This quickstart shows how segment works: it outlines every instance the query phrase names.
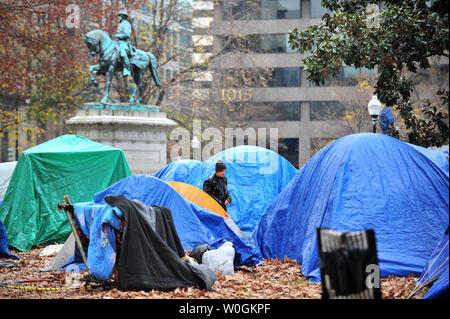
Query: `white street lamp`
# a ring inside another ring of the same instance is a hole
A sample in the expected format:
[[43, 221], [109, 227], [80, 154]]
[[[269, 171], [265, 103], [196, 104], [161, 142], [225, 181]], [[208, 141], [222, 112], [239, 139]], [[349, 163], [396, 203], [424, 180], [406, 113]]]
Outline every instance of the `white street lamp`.
[[370, 115], [372, 119], [373, 129], [373, 133], [376, 133], [376, 126], [377, 120], [381, 112], [381, 104], [376, 95], [373, 95], [371, 100], [369, 101], [368, 106], [368, 110]]
[[196, 135], [195, 134], [191, 142], [191, 144], [193, 149], [199, 149], [200, 147], [200, 142]]
[[196, 160], [201, 160], [200, 152], [200, 142], [196, 135], [195, 134], [191, 142], [191, 145], [193, 149], [193, 159]]

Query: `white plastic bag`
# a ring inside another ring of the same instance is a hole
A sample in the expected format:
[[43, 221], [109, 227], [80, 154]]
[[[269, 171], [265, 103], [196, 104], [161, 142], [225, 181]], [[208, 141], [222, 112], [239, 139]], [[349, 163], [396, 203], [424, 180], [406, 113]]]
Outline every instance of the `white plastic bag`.
[[224, 276], [229, 275], [234, 275], [234, 261], [235, 251], [231, 242], [225, 242], [222, 246], [215, 250], [210, 250], [205, 252], [202, 257], [202, 264], [208, 265], [213, 269], [216, 274], [221, 271]]
[[44, 248], [40, 253], [39, 256], [50, 256], [55, 255], [60, 251], [63, 246], [63, 244], [57, 244], [53, 245], [49, 245]]

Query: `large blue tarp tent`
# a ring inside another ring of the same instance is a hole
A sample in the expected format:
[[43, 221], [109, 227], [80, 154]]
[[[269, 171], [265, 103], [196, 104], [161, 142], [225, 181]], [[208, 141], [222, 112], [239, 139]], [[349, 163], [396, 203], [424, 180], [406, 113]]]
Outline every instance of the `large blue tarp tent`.
[[215, 155], [204, 163], [190, 160], [174, 161], [153, 175], [165, 181], [176, 181], [188, 183], [202, 189], [204, 181], [215, 172], [215, 163], [221, 159], [227, 166], [226, 176], [228, 180], [228, 188], [232, 198], [232, 202], [227, 208], [227, 213], [242, 231], [249, 236], [257, 224], [262, 214], [268, 206], [287, 185], [293, 177], [297, 174], [298, 170], [284, 158], [273, 151], [258, 146], [244, 145], [228, 149]]
[[262, 261], [262, 257], [259, 251], [247, 240], [237, 235], [227, 224], [224, 218], [206, 209], [187, 200], [168, 184], [161, 180], [152, 176], [140, 175], [128, 177], [117, 182], [101, 192], [94, 195], [94, 202], [97, 204], [105, 204], [104, 197], [111, 195], [122, 195], [130, 199], [134, 199], [142, 201], [146, 205], [155, 205], [167, 207], [171, 210], [178, 235], [185, 250], [190, 250], [199, 245], [208, 244], [212, 249], [216, 249], [222, 245], [225, 241], [231, 241], [236, 252], [235, 261], [235, 266], [254, 266]]
[[310, 159], [267, 209], [263, 215], [251, 238], [260, 249], [265, 258], [282, 258], [286, 256], [299, 262], [302, 266], [302, 273], [313, 282], [320, 282], [320, 275], [316, 228], [328, 228], [343, 232], [373, 229], [375, 233], [381, 276], [396, 275], [420, 274], [435, 246], [439, 243], [448, 224], [449, 192], [449, 176], [431, 160], [421, 152], [407, 144], [391, 137], [379, 134], [362, 133], [345, 136], [328, 145]]

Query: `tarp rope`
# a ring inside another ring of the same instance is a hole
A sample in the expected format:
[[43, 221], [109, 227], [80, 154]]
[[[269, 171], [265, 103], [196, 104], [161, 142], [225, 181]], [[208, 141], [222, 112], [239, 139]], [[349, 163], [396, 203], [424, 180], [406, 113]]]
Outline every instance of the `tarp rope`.
[[[16, 285], [18, 284], [25, 283], [44, 282], [48, 282], [53, 280], [51, 279], [36, 279], [32, 280], [22, 280], [16, 281], [0, 282], [0, 288], [14, 289], [18, 289], [28, 291], [52, 291], [71, 290], [75, 290], [80, 288], [82, 287], [44, 287], [26, 286]], [[86, 288], [91, 288], [91, 286], [87, 284]]]
[[[424, 287], [436, 280], [442, 275], [442, 272], [443, 268], [442, 267], [449, 261], [449, 257], [446, 257], [446, 258], [431, 274], [429, 279], [422, 283], [417, 285], [416, 286], [410, 294], [407, 299], [409, 299]], [[447, 241], [447, 242], [441, 250], [433, 260], [432, 262], [427, 268], [424, 274], [419, 278], [418, 283], [421, 279], [425, 278], [429, 271], [443, 251], [448, 247], [449, 243], [449, 241]], [[434, 275], [439, 271], [440, 271], [438, 275]]]

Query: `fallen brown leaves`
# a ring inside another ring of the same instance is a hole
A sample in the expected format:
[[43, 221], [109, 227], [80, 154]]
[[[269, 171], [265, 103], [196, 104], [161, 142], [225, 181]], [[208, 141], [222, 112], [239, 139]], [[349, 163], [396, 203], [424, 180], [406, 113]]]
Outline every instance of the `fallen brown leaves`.
[[[82, 286], [77, 289], [67, 289], [66, 280], [70, 273], [56, 272], [41, 272], [39, 269], [49, 264], [53, 257], [42, 257], [38, 255], [45, 246], [41, 246], [26, 253], [14, 252], [22, 257], [19, 261], [20, 267], [0, 269], [0, 282], [36, 279], [49, 279], [49, 281], [30, 283], [16, 284], [23, 287], [60, 288], [59, 290], [47, 290], [41, 291], [33, 290], [0, 288], [0, 298], [6, 298], [85, 299], [183, 299], [187, 298], [202, 299], [308, 299], [316, 299], [321, 298], [321, 285], [311, 283], [301, 274], [300, 267], [296, 262], [288, 259], [280, 260], [265, 259], [262, 266], [254, 267], [243, 267], [232, 276], [223, 276], [219, 274], [213, 287], [215, 291], [208, 291], [191, 288], [178, 288], [171, 292], [151, 291], [122, 291], [115, 288], [107, 288], [97, 284], [92, 284], [90, 288]], [[383, 298], [406, 298], [415, 285], [415, 277], [390, 277], [382, 280], [382, 288]]]

